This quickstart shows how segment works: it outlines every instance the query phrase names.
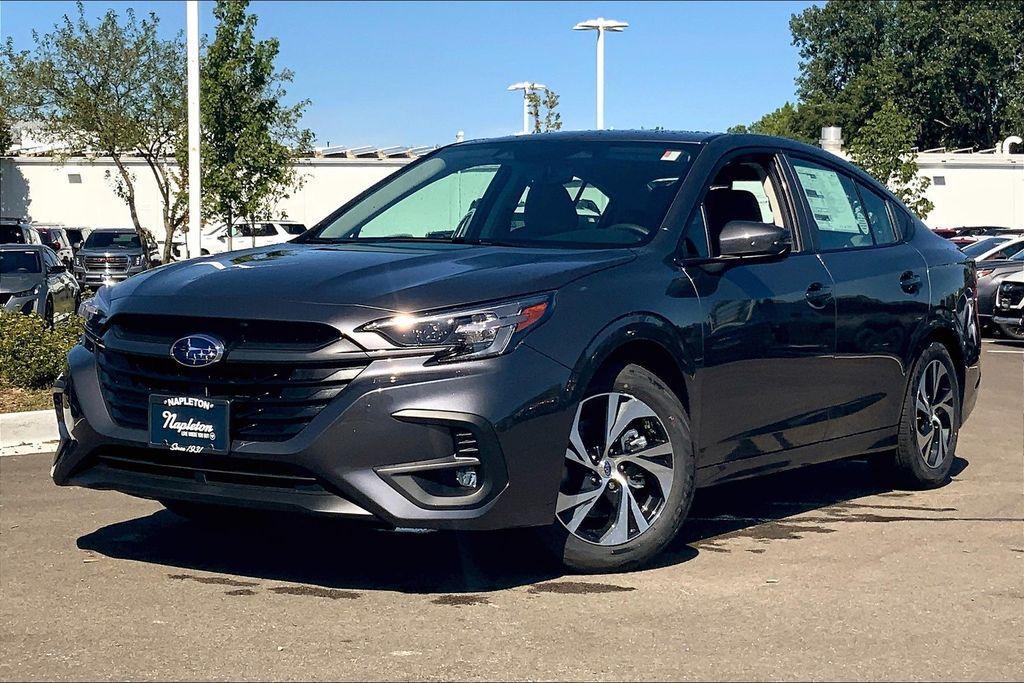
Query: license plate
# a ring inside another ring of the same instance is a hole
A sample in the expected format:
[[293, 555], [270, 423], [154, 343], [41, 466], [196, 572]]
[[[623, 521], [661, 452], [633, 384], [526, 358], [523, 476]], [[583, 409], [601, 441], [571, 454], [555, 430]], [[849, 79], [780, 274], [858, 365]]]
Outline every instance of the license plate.
[[229, 404], [227, 400], [185, 396], [150, 395], [149, 407], [150, 444], [186, 453], [227, 453], [230, 444], [229, 425]]

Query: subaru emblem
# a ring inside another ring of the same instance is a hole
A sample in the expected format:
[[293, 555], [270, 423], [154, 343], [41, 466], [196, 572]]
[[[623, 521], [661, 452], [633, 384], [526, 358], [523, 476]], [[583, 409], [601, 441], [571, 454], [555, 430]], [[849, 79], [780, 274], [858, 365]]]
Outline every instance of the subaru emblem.
[[223, 357], [225, 349], [223, 342], [211, 336], [200, 334], [194, 334], [179, 339], [170, 347], [170, 354], [173, 359], [180, 364], [189, 367], [203, 367], [216, 362]]

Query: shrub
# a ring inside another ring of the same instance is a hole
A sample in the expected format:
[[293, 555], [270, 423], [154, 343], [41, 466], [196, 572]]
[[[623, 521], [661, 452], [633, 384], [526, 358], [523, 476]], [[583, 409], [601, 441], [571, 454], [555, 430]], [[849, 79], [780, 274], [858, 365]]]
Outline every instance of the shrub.
[[24, 389], [36, 389], [49, 387], [64, 369], [68, 352], [79, 340], [82, 330], [82, 320], [75, 315], [68, 321], [58, 323], [50, 330], [40, 316], [0, 311], [0, 383], [5, 383]]

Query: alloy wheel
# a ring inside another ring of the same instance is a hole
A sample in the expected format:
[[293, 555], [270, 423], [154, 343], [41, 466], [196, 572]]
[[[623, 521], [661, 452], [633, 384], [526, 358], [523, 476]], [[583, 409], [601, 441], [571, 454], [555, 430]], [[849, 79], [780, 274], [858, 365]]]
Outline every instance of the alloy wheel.
[[925, 464], [932, 469], [937, 468], [943, 463], [950, 448], [954, 430], [954, 387], [945, 365], [940, 360], [932, 360], [925, 368], [919, 380], [916, 395], [916, 434], [918, 449]]
[[573, 535], [586, 542], [604, 546], [620, 545], [634, 539], [645, 532], [662, 513], [673, 485], [673, 448], [665, 426], [652, 408], [636, 397], [620, 392], [609, 392], [588, 397], [578, 407], [565, 455], [566, 465], [556, 507], [556, 515], [562, 525]]

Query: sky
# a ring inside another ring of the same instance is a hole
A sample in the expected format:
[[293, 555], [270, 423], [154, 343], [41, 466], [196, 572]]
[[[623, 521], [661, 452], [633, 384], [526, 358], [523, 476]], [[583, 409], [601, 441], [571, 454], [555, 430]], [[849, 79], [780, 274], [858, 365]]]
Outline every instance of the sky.
[[[564, 129], [586, 129], [595, 127], [595, 33], [571, 31], [576, 22], [599, 16], [630, 22], [624, 33], [606, 35], [606, 126], [610, 128], [654, 128], [713, 131], [752, 121], [794, 98], [798, 59], [788, 28], [789, 16], [806, 8], [811, 2], [522, 2], [308, 2], [253, 1], [249, 9], [259, 16], [259, 37], [277, 37], [282, 45], [277, 64], [295, 72], [288, 96], [312, 100], [303, 123], [315, 133], [317, 145], [431, 145], [449, 143], [460, 129], [468, 139], [515, 133], [522, 127], [522, 95], [505, 89], [509, 84], [524, 80], [544, 83], [558, 93]], [[48, 32], [65, 13], [75, 15], [75, 3], [0, 0], [0, 35], [20, 49], [30, 49], [32, 31]], [[185, 29], [185, 1], [121, 2], [90, 0], [84, 4], [89, 18], [133, 6], [138, 14], [156, 12], [165, 36]], [[200, 31], [213, 33], [212, 2], [201, 2]]]

